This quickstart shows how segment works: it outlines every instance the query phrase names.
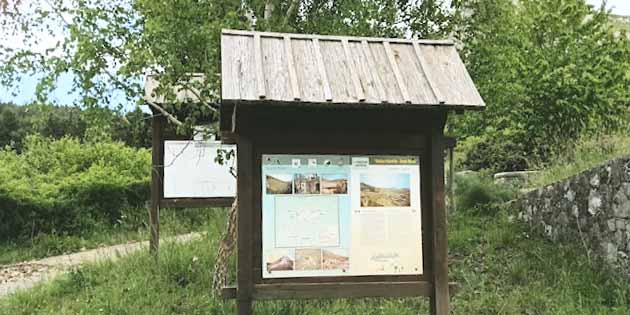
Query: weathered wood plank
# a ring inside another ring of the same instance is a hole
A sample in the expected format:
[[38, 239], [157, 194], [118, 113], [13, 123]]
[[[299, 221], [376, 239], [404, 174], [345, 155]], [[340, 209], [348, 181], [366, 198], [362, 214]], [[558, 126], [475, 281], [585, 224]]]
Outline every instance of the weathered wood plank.
[[364, 102], [366, 98], [358, 76], [358, 72], [356, 68], [353, 56], [350, 51], [349, 45], [347, 39], [343, 39], [342, 44], [345, 54], [345, 56], [348, 67], [349, 72], [352, 79], [356, 97], [360, 102]]
[[285, 44], [283, 39], [273, 38], [268, 38], [263, 40], [262, 41], [262, 50], [263, 66], [265, 89], [265, 99], [271, 100], [294, 101], [293, 93], [289, 86], [291, 85], [290, 80], [290, 75], [287, 60], [287, 56], [285, 52]]
[[164, 150], [163, 132], [166, 124], [166, 119], [164, 116], [154, 115], [152, 119], [152, 161], [151, 184], [151, 198], [149, 215], [150, 217], [150, 251], [155, 254], [157, 254], [159, 246], [159, 235], [160, 225], [159, 221], [160, 205], [160, 200], [163, 196], [163, 182]]
[[291, 44], [294, 58], [296, 73], [301, 94], [301, 101], [306, 102], [325, 102], [323, 96], [323, 87], [321, 83], [319, 70], [316, 59], [313, 53], [313, 43], [311, 40], [297, 39], [292, 39]]
[[411, 103], [411, 100], [409, 96], [405, 82], [404, 82], [401, 74], [394, 54], [392, 50], [389, 42], [383, 42], [386, 54], [395, 77], [399, 88], [403, 98], [404, 102]]
[[433, 227], [432, 250], [432, 273], [433, 291], [431, 295], [431, 307], [432, 315], [449, 315], [448, 259], [447, 221], [445, 205], [444, 168], [443, 151], [444, 153], [443, 134], [444, 120], [434, 122], [432, 130], [429, 134], [430, 160], [431, 170], [430, 174], [431, 182], [431, 208], [433, 215], [432, 219]]
[[350, 75], [350, 65], [346, 62], [344, 49], [342, 43], [339, 41], [333, 41], [325, 40], [320, 42], [321, 53], [323, 60], [323, 64], [326, 71], [327, 77], [335, 103], [358, 103], [355, 93], [352, 79]]
[[420, 74], [423, 75], [429, 85], [436, 100], [439, 104], [443, 104], [447, 101], [445, 99], [435, 85], [435, 84], [428, 69], [427, 63], [420, 49], [418, 42], [414, 41], [412, 44], [414, 49], [415, 54], [418, 60], [420, 67]]
[[165, 198], [160, 201], [160, 207], [165, 208], [197, 208], [220, 207], [230, 207], [235, 199], [232, 197], [218, 197], [214, 198]]
[[381, 102], [386, 103], [388, 102], [388, 97], [380, 77], [376, 68], [377, 63], [370, 47], [367, 40], [362, 40], [361, 44], [368, 59], [371, 67], [370, 75], [373, 80], [379, 95]]
[[[375, 282], [357, 283], [349, 282], [327, 283], [291, 284], [259, 284], [254, 286], [254, 292], [253, 299], [258, 300], [283, 299], [348, 298], [381, 297], [409, 297], [428, 296], [431, 294], [432, 286], [430, 282], [422, 281], [414, 282], [401, 282], [397, 283], [381, 282]], [[229, 286], [222, 289], [222, 297], [225, 299], [233, 299], [237, 297], [237, 287]], [[450, 291], [454, 294], [457, 288], [457, 283], [449, 283]]]
[[300, 34], [288, 33], [264, 32], [258, 32], [239, 30], [223, 29], [221, 34], [229, 35], [252, 36], [256, 33], [263, 37], [270, 37], [281, 38], [289, 34], [292, 38], [301, 39], [311, 39], [316, 38], [320, 40], [335, 40], [340, 41], [344, 39], [355, 41], [361, 41], [365, 40], [371, 42], [381, 42], [386, 41], [394, 43], [409, 43], [416, 41], [421, 44], [434, 45], [440, 45], [453, 46], [454, 42], [451, 40], [431, 40], [427, 39], [419, 40], [414, 40], [395, 38], [362, 37], [341, 36], [329, 35]]
[[291, 41], [291, 37], [288, 35], [284, 35], [283, 39], [284, 41], [286, 58], [287, 60], [287, 64], [289, 75], [289, 80], [291, 91], [292, 91], [293, 99], [299, 101], [301, 97], [300, 98], [300, 93], [297, 76], [295, 66]]
[[317, 62], [318, 69], [320, 74], [320, 79], [321, 77], [324, 93], [324, 99], [330, 103], [333, 99], [332, 93], [330, 85], [323, 60], [320, 44], [318, 39], [314, 38], [312, 41], [313, 43], [313, 47]]
[[[362, 294], [354, 294], [351, 296], [337, 295], [327, 297], [330, 298], [351, 298], [374, 297], [399, 297], [398, 295], [394, 296], [392, 292], [400, 292], [390, 290], [401, 290], [397, 288], [409, 290], [407, 297], [426, 296], [423, 293], [429, 294], [431, 285], [427, 282], [404, 282], [383, 288], [379, 289], [374, 286], [383, 286], [383, 282], [353, 283], [341, 283], [332, 283], [337, 290], [346, 290], [350, 287], [362, 286], [367, 285], [369, 291]], [[328, 290], [331, 284], [290, 284], [281, 286], [281, 291], [270, 293], [269, 291], [275, 291], [280, 285], [255, 285], [255, 290], [262, 291], [268, 291], [259, 295], [254, 294], [254, 298], [261, 300], [272, 298], [269, 296], [282, 295], [279, 299], [298, 299], [321, 298], [320, 293], [315, 297], [309, 297], [303, 292], [311, 290], [310, 295], [315, 294], [313, 286], [321, 286], [321, 289]], [[236, 286], [225, 286], [221, 292], [221, 298], [226, 299], [237, 299], [237, 290]], [[456, 294], [459, 288], [457, 283], [451, 282], [449, 285], [449, 291], [452, 296]], [[291, 294], [294, 293], [285, 294], [286, 290], [296, 290], [299, 297]], [[380, 294], [376, 296], [376, 293], [382, 293], [385, 289], [390, 289], [386, 295]], [[365, 295], [368, 293], [375, 293], [370, 295]]]
[[253, 277], [253, 255], [252, 251], [253, 247], [253, 217], [254, 213], [253, 200], [256, 194], [253, 190], [252, 182], [257, 179], [253, 177], [255, 160], [253, 145], [252, 141], [248, 138], [239, 135], [238, 142], [237, 159], [238, 163], [237, 174], [237, 189], [239, 197], [239, 205], [237, 215], [238, 226], [237, 231], [237, 309], [238, 315], [251, 315], [252, 311]]
[[263, 64], [261, 38], [259, 33], [254, 33], [254, 51], [256, 75], [256, 84], [257, 88], [258, 98], [263, 99], [266, 97], [265, 79], [263, 69]]
[[437, 105], [436, 100], [429, 84], [420, 71], [418, 61], [412, 45], [391, 43], [390, 46], [395, 54], [398, 67], [403, 81], [406, 87], [411, 103], [418, 104]]

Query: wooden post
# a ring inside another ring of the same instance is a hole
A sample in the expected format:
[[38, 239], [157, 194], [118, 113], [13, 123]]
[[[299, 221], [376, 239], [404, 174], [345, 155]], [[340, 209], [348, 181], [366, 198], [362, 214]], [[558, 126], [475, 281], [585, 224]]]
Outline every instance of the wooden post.
[[237, 211], [237, 249], [238, 253], [237, 260], [237, 315], [252, 315], [253, 275], [253, 254], [254, 244], [253, 225], [254, 197], [256, 192], [253, 191], [253, 175], [255, 164], [255, 156], [251, 139], [239, 135], [237, 142], [237, 159], [238, 163], [237, 172], [237, 188], [239, 199], [239, 203]]
[[431, 315], [449, 315], [448, 259], [447, 226], [446, 212], [444, 199], [445, 195], [444, 183], [443, 134], [443, 124], [435, 124], [428, 135], [430, 155], [430, 169], [431, 187], [430, 202], [433, 223], [432, 254], [431, 260], [432, 266], [431, 280], [433, 283], [433, 289], [430, 302]]
[[162, 183], [163, 171], [163, 153], [164, 149], [163, 132], [165, 122], [165, 118], [158, 114], [154, 114], [152, 121], [152, 151], [151, 186], [151, 197], [149, 214], [150, 224], [150, 252], [156, 255], [159, 247], [159, 224], [160, 202], [162, 195], [163, 187]]
[[449, 159], [448, 185], [449, 201], [449, 214], [455, 213], [456, 209], [454, 190], [455, 190], [455, 180], [454, 173], [455, 175], [454, 166], [454, 147], [449, 147], [448, 153]]

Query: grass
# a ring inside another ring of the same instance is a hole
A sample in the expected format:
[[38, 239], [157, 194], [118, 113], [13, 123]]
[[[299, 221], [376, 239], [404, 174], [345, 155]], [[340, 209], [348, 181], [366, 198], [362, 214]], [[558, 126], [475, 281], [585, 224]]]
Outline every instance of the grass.
[[[449, 229], [451, 277], [460, 284], [461, 290], [452, 300], [453, 314], [572, 314], [630, 314], [630, 282], [625, 278], [612, 274], [595, 263], [590, 263], [579, 247], [549, 243], [538, 236], [529, 234], [526, 226], [511, 220], [508, 212], [504, 209], [492, 216], [476, 215], [463, 210], [450, 218]], [[218, 237], [223, 230], [224, 216], [215, 212], [205, 228], [209, 232], [204, 239], [187, 244], [161, 247], [159, 258], [155, 260], [145, 252], [138, 253], [114, 263], [104, 263], [86, 266], [51, 283], [0, 300], [0, 314], [234, 314], [234, 303], [215, 299], [210, 296], [211, 273]], [[409, 299], [386, 299], [332, 300], [288, 302], [281, 301], [256, 303], [255, 310], [256, 315], [292, 315], [341, 314], [395, 315], [428, 314], [428, 305], [425, 298]]]
[[[64, 254], [110, 245], [119, 244], [134, 241], [148, 240], [150, 236], [148, 226], [148, 212], [144, 209], [130, 209], [121, 221], [116, 226], [105, 226], [100, 229], [86, 232], [81, 235], [69, 235], [45, 234], [34, 236], [33, 238], [14, 241], [5, 241], [0, 244], [0, 265]], [[196, 231], [204, 226], [204, 222], [208, 222], [213, 212], [224, 210], [210, 209], [162, 209], [160, 217], [161, 227], [161, 236], [163, 237]]]
[[560, 181], [601, 164], [606, 161], [628, 155], [630, 155], [630, 134], [626, 132], [609, 135], [605, 135], [583, 139], [578, 141], [573, 150], [560, 154], [553, 158], [553, 163], [548, 165], [544, 165], [543, 170], [536, 176], [532, 178], [531, 186], [536, 187], [545, 186], [555, 182]]

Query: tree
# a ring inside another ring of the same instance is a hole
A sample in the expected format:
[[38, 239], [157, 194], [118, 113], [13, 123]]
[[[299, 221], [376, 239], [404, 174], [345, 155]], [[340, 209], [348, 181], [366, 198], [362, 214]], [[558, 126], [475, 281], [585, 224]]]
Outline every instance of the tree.
[[[50, 25], [57, 25], [66, 35], [52, 50], [38, 51], [34, 45], [21, 49], [4, 49], [0, 54], [0, 82], [6, 85], [17, 79], [22, 72], [41, 72], [45, 74], [39, 85], [37, 98], [41, 102], [47, 101], [47, 94], [54, 86], [55, 79], [63, 72], [72, 72], [75, 76], [74, 89], [82, 95], [81, 106], [95, 108], [108, 103], [112, 87], [125, 91], [130, 101], [142, 102], [141, 77], [148, 72], [158, 74], [160, 83], [155, 92], [167, 100], [164, 114], [182, 130], [188, 129], [196, 123], [197, 117], [212, 115], [216, 122], [219, 85], [219, 42], [221, 28], [228, 28], [317, 33], [399, 37], [407, 34], [439, 38], [452, 30], [449, 20], [455, 20], [457, 10], [451, 10], [443, 1], [433, 0], [412, 2], [403, 0], [348, 0], [344, 1], [324, 0], [211, 0], [207, 1], [187, 0], [116, 0], [107, 2], [95, 0], [48, 0], [43, 8], [34, 0], [19, 12], [16, 6], [4, 28], [15, 33], [26, 32], [25, 39], [33, 39], [41, 29], [50, 29]], [[193, 84], [202, 106], [186, 107], [187, 116], [182, 121], [167, 113], [180, 111], [184, 104], [177, 100], [171, 86]], [[228, 231], [222, 243], [217, 274], [224, 274], [226, 257], [233, 249], [236, 202], [229, 215]], [[192, 73], [203, 73], [207, 80], [191, 83], [190, 79]], [[161, 111], [154, 103], [146, 102]], [[215, 284], [222, 285], [220, 279]], [[436, 23], [429, 22], [433, 17]]]
[[626, 89], [630, 82], [630, 43], [625, 36], [615, 36], [610, 28], [609, 15], [604, 9], [594, 10], [582, 0], [523, 0], [516, 3], [509, 0], [484, 0], [467, 2], [467, 11], [472, 12], [466, 25], [461, 31], [460, 38], [465, 44], [463, 51], [470, 72], [488, 106], [484, 113], [471, 115], [451, 121], [455, 131], [468, 137], [472, 144], [467, 162], [471, 168], [491, 168], [503, 170], [525, 169], [534, 161], [545, 161], [556, 151], [563, 150], [570, 141], [584, 134], [613, 130], [623, 125], [622, 114], [630, 103], [630, 90]]

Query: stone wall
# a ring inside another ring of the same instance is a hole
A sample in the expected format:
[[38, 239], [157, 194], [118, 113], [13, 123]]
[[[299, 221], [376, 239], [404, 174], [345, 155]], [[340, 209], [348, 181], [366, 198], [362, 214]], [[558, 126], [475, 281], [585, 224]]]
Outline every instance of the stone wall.
[[611, 161], [560, 182], [530, 192], [524, 195], [517, 201], [519, 211], [518, 218], [529, 223], [532, 228], [543, 233], [553, 241], [577, 243], [587, 248], [590, 255], [604, 258], [608, 262], [626, 266], [630, 255], [630, 156]]

